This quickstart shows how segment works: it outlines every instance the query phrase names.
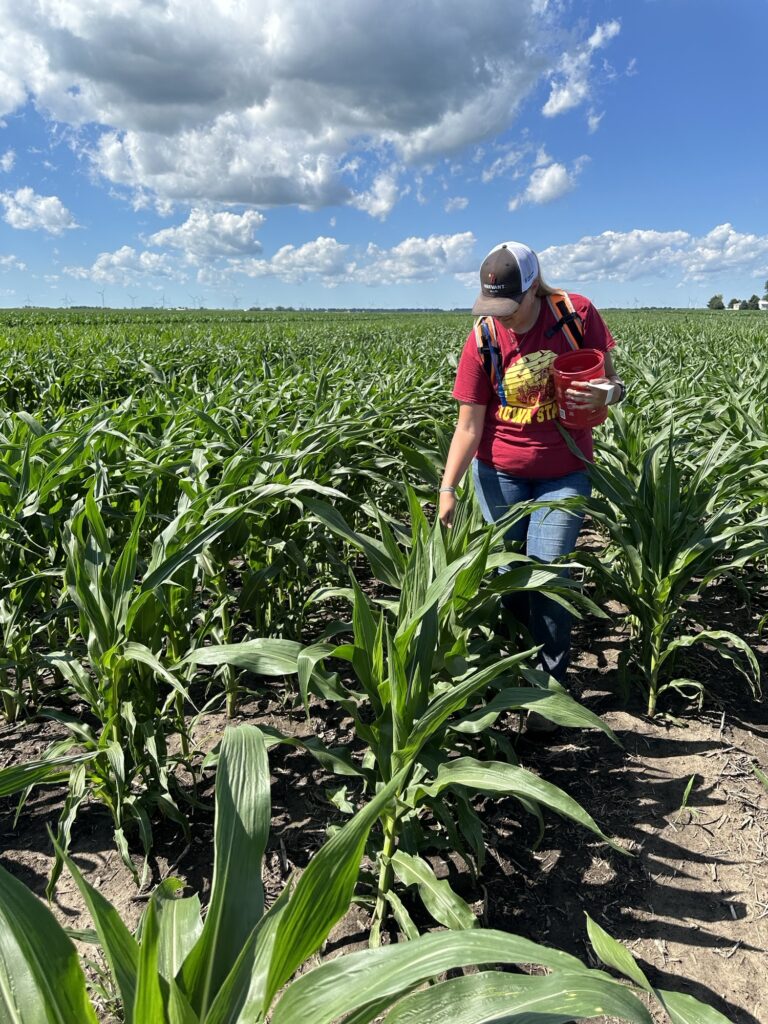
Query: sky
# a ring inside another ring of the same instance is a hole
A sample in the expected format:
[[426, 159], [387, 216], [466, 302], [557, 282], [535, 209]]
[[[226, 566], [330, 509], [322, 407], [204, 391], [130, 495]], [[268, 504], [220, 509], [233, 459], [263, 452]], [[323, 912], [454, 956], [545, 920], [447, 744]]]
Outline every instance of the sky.
[[768, 280], [767, 0], [550, 0], [92, 0], [0, 0], [0, 306], [397, 307], [467, 308], [479, 290], [479, 266], [488, 251], [502, 240], [522, 240], [537, 251], [546, 281], [590, 297], [599, 307], [703, 306], [714, 293], [728, 300], [764, 294]]

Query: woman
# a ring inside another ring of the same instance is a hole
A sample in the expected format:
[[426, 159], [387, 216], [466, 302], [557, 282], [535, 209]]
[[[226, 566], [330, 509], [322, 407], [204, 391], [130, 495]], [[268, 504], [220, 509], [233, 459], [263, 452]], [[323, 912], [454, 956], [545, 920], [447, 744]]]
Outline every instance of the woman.
[[[474, 330], [469, 336], [461, 355], [452, 396], [459, 401], [458, 421], [447, 459], [439, 495], [439, 515], [444, 526], [452, 527], [458, 485], [472, 462], [476, 491], [486, 522], [495, 522], [519, 501], [554, 501], [590, 493], [590, 482], [583, 461], [571, 452], [557, 425], [557, 409], [550, 367], [557, 355], [573, 349], [546, 297], [557, 293], [542, 281], [537, 255], [525, 244], [509, 241], [495, 247], [484, 260], [480, 272], [481, 290], [472, 310], [475, 316], [493, 318], [498, 348], [498, 363], [507, 405], [503, 405], [479, 351]], [[586, 297], [570, 293], [570, 303], [582, 322], [583, 334], [580, 347], [598, 349], [604, 354], [605, 376], [594, 381], [573, 383], [566, 396], [573, 407], [591, 411], [623, 399], [625, 389], [614, 369], [610, 354], [615, 342], [599, 314]], [[504, 603], [528, 627], [535, 644], [541, 644], [540, 666], [561, 682], [565, 681], [570, 649], [571, 616], [564, 607], [535, 592], [524, 607], [512, 600]], [[542, 508], [512, 526], [505, 535], [508, 541], [524, 542], [528, 556], [547, 563], [574, 550], [584, 513]], [[573, 439], [587, 460], [592, 460], [592, 429], [570, 430]], [[591, 385], [610, 382], [616, 387], [598, 389]]]

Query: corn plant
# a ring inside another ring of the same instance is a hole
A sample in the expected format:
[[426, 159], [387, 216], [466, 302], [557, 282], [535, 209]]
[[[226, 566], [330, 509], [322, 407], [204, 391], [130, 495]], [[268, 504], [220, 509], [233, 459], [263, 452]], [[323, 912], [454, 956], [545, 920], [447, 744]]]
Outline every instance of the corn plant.
[[[576, 957], [505, 932], [478, 929], [430, 934], [393, 946], [343, 956], [299, 974], [350, 905], [368, 832], [397, 789], [397, 776], [321, 848], [297, 881], [291, 879], [270, 908], [266, 910], [261, 872], [270, 826], [269, 768], [265, 745], [257, 729], [245, 726], [224, 733], [217, 776], [213, 882], [210, 903], [203, 922], [198, 896], [178, 897], [183, 883], [168, 878], [154, 891], [135, 935], [130, 932], [113, 906], [88, 883], [69, 856], [61, 852], [93, 918], [94, 934], [83, 936], [100, 945], [126, 1024], [296, 1024], [328, 1024], [341, 1018], [361, 1024], [383, 1017], [392, 1024], [412, 1020], [437, 1023], [461, 1010], [462, 1020], [473, 1024], [493, 1018], [521, 1024], [542, 1013], [553, 1024], [609, 1014], [634, 1024], [651, 1024], [651, 1016], [636, 994], [652, 995], [675, 1024], [728, 1024], [723, 1016], [691, 997], [654, 988], [626, 949], [590, 920], [588, 929], [595, 951], [605, 964], [629, 979], [629, 984], [584, 966]], [[6, 870], [0, 867], [0, 921], [5, 951], [0, 959], [0, 1011], [9, 1024], [95, 1024], [97, 1016], [73, 942], [48, 909]], [[489, 971], [491, 965], [533, 964], [548, 971], [544, 976]], [[445, 972], [481, 964], [481, 972], [443, 980]]]
[[[77, 764], [72, 771], [58, 829], [58, 846], [66, 851], [77, 813], [85, 799], [94, 798], [108, 807], [113, 819], [115, 842], [126, 865], [135, 873], [125, 832], [127, 823], [137, 827], [146, 858], [152, 845], [151, 811], [160, 810], [188, 834], [187, 820], [178, 803], [183, 794], [174, 774], [179, 760], [192, 769], [184, 710], [190, 698], [180, 679], [167, 667], [160, 645], [145, 643], [158, 627], [158, 616], [153, 613], [148, 633], [146, 619], [148, 607], [160, 588], [172, 589], [174, 576], [214, 537], [228, 528], [240, 512], [219, 515], [211, 525], [197, 526], [181, 545], [170, 546], [166, 536], [158, 546], [142, 583], [137, 583], [140, 536], [145, 517], [145, 505], [136, 509], [128, 538], [117, 558], [95, 491], [91, 489], [65, 530], [67, 595], [77, 613], [80, 634], [86, 642], [85, 659], [77, 648], [47, 653], [42, 660], [68, 682], [72, 694], [87, 711], [87, 716], [44, 706], [39, 716], [56, 720], [68, 729], [71, 739], [57, 743], [47, 756], [63, 756], [77, 746], [94, 755], [87, 763]], [[174, 734], [180, 736], [180, 755], [169, 755], [167, 738]], [[49, 886], [52, 892], [62, 864], [57, 855]]]
[[[379, 525], [384, 539], [380, 542], [352, 530], [335, 510], [313, 499], [307, 502], [333, 530], [366, 551], [378, 576], [397, 588], [398, 598], [382, 598], [383, 607], [368, 599], [352, 573], [350, 589], [333, 588], [332, 595], [346, 597], [352, 605], [352, 623], [331, 622], [326, 631], [332, 635], [352, 629], [350, 641], [322, 642], [304, 648], [296, 642], [263, 639], [193, 651], [184, 661], [197, 665], [233, 664], [261, 675], [297, 674], [301, 699], [309, 715], [309, 695], [338, 704], [353, 720], [356, 737], [365, 746], [362, 760], [317, 742], [302, 744], [327, 767], [341, 776], [362, 778], [371, 793], [405, 769], [395, 805], [382, 816], [383, 838], [376, 852], [378, 873], [371, 940], [377, 943], [383, 922], [391, 910], [402, 929], [413, 931], [409, 915], [394, 891], [395, 877], [405, 886], [416, 885], [430, 912], [441, 924], [471, 919], [467, 906], [442, 883], [440, 900], [430, 899], [437, 881], [420, 852], [436, 840], [424, 822], [429, 814], [473, 872], [482, 866], [484, 851], [481, 822], [468, 797], [470, 791], [515, 795], [543, 826], [542, 806], [580, 823], [610, 843], [587, 812], [564, 792], [520, 767], [508, 737], [493, 726], [502, 714], [533, 708], [559, 724], [601, 729], [615, 739], [604, 722], [576, 703], [556, 682], [529, 667], [536, 648], [504, 655], [487, 625], [501, 586], [507, 591], [549, 587], [562, 600], [574, 593], [573, 584], [551, 569], [514, 553], [490, 550], [499, 530], [456, 528], [450, 558], [440, 524], [430, 528], [415, 498], [411, 495], [412, 533], [406, 554], [382, 518]], [[333, 659], [348, 663], [355, 681], [326, 668]], [[496, 578], [492, 570], [503, 565], [511, 570]], [[273, 732], [273, 739], [301, 743]]]
[[[667, 425], [646, 448], [638, 462], [625, 447], [603, 445], [600, 458], [588, 468], [597, 492], [585, 502], [588, 515], [605, 530], [612, 544], [604, 557], [584, 555], [581, 560], [592, 568], [603, 593], [627, 606], [633, 634], [632, 647], [622, 655], [623, 671], [645, 694], [648, 715], [655, 715], [658, 698], [671, 690], [703, 700], [705, 684], [674, 672], [676, 655], [696, 644], [703, 644], [731, 662], [746, 679], [756, 697], [761, 690], [759, 664], [750, 646], [732, 631], [711, 628], [699, 620], [694, 600], [709, 583], [744, 566], [768, 550], [768, 516], [755, 507], [755, 497], [742, 493], [745, 476], [768, 467], [765, 449], [744, 449], [723, 435], [705, 452], [688, 453], [679, 450], [673, 428]], [[631, 436], [631, 427], [620, 419], [619, 436]]]

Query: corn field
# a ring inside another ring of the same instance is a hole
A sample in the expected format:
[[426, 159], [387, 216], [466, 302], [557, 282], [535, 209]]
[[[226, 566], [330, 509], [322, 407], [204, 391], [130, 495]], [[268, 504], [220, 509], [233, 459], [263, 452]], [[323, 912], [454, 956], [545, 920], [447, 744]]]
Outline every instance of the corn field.
[[[577, 548], [570, 577], [504, 546], [505, 523], [485, 526], [466, 480], [453, 530], [435, 523], [435, 497], [456, 414], [450, 386], [469, 321], [461, 314], [29, 310], [0, 312], [0, 723], [9, 751], [0, 770], [0, 811], [5, 830], [21, 830], [33, 803], [49, 795], [47, 899], [71, 879], [93, 922], [87, 933], [72, 930], [15, 875], [12, 861], [0, 868], [0, 1022], [124, 1021], [145, 1024], [329, 1021], [631, 1021], [716, 1022], [730, 1019], [712, 1005], [649, 977], [628, 949], [588, 916], [589, 960], [483, 923], [475, 905], [496, 840], [490, 808], [513, 804], [531, 825], [529, 848], [567, 826], [621, 870], [643, 854], [611, 834], [597, 812], [530, 764], [519, 732], [525, 711], [534, 710], [566, 732], [621, 750], [620, 738], [603, 715], [534, 667], [536, 647], [501, 619], [503, 595], [539, 591], [571, 609], [583, 627], [612, 621], [621, 639], [608, 703], [665, 734], [732, 700], [760, 702], [768, 539], [768, 320], [763, 313], [608, 312], [629, 397], [598, 432], [587, 523], [597, 542]], [[266, 894], [262, 868], [271, 842], [271, 773], [288, 750], [322, 772], [328, 836], [301, 873]], [[76, 862], [83, 821], [95, 806], [107, 816], [114, 853], [146, 902], [137, 930], [97, 889]], [[199, 896], [153, 868], [159, 830], [187, 849], [214, 801], [213, 880], [203, 916]], [[352, 905], [365, 915], [367, 947], [326, 960], [317, 954]], [[749, 637], [708, 598], [725, 586], [759, 622]], [[286, 722], [246, 722], [255, 694], [277, 700]], [[33, 758], [14, 756], [13, 744], [38, 725], [52, 738]], [[768, 749], [754, 766], [755, 806], [766, 816]], [[437, 870], [439, 858], [452, 858], [466, 881], [457, 886]], [[204, 748], [201, 724], [232, 722]], [[327, 718], [344, 723], [346, 740], [322, 727]]]

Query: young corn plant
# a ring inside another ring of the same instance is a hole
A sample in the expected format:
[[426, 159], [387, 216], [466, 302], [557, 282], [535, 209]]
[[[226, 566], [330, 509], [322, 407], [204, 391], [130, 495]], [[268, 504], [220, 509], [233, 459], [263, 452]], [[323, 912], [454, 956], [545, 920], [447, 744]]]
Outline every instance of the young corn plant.
[[[125, 1024], [305, 1024], [331, 1024], [336, 1021], [437, 1024], [460, 1013], [464, 1024], [478, 1024], [491, 1018], [521, 1024], [543, 1015], [549, 1024], [609, 1015], [632, 1024], [652, 1024], [652, 1017], [639, 996], [651, 996], [674, 1024], [728, 1024], [725, 1017], [689, 996], [653, 987], [629, 952], [589, 919], [589, 936], [598, 958], [628, 981], [585, 967], [577, 958], [512, 934], [480, 929], [437, 932], [387, 947], [344, 955], [306, 970], [308, 963], [350, 906], [368, 833], [398, 788], [398, 775], [320, 849], [296, 882], [293, 878], [267, 910], [261, 872], [270, 829], [269, 766], [264, 742], [257, 728], [244, 726], [224, 732], [217, 775], [213, 881], [210, 903], [203, 921], [198, 896], [179, 897], [183, 883], [168, 878], [154, 891], [135, 935], [129, 931], [115, 908], [86, 880], [69, 856], [61, 852], [92, 916], [94, 929], [84, 937], [100, 946]], [[0, 966], [0, 1017], [11, 1024], [97, 1024], [97, 1015], [74, 944], [46, 906], [0, 866], [0, 923], [4, 946]], [[508, 973], [510, 965], [535, 965], [547, 973]], [[481, 971], [445, 978], [446, 973], [483, 964]], [[489, 969], [496, 963], [507, 971]]]
[[[604, 558], [584, 553], [580, 560], [592, 568], [602, 593], [627, 606], [632, 630], [632, 645], [622, 656], [622, 672], [644, 692], [648, 716], [655, 715], [659, 698], [672, 690], [702, 702], [706, 689], [702, 682], [676, 673], [676, 656], [694, 645], [704, 645], [730, 661], [747, 681], [756, 697], [761, 693], [759, 664], [749, 644], [732, 631], [711, 627], [699, 617], [695, 599], [712, 581], [740, 569], [768, 551], [768, 517], [751, 495], [742, 496], [742, 481], [758, 467], [766, 468], [765, 452], [730, 444], [724, 434], [705, 452], [687, 453], [677, 445], [673, 428], [668, 424], [647, 448], [638, 463], [619, 447], [603, 445], [599, 459], [588, 467], [597, 492], [586, 502], [587, 514], [604, 529], [611, 542]], [[632, 430], [625, 422], [621, 431], [626, 434]]]
[[[237, 511], [218, 516], [210, 525], [195, 524], [182, 543], [171, 545], [166, 535], [156, 547], [142, 582], [138, 582], [139, 548], [145, 516], [144, 503], [135, 511], [129, 536], [117, 556], [101, 508], [93, 488], [65, 530], [67, 595], [77, 613], [79, 632], [87, 647], [83, 659], [74, 635], [69, 650], [48, 653], [43, 660], [67, 681], [70, 694], [86, 711], [77, 715], [51, 707], [40, 709], [40, 716], [58, 721], [68, 729], [71, 739], [57, 743], [48, 756], [63, 756], [76, 747], [94, 756], [73, 768], [58, 828], [58, 846], [66, 851], [77, 812], [88, 797], [105, 804], [113, 817], [115, 842], [124, 862], [136, 875], [125, 832], [127, 824], [137, 826], [146, 859], [152, 844], [151, 812], [158, 809], [188, 834], [188, 822], [178, 802], [184, 794], [174, 775], [178, 762], [192, 770], [184, 711], [191, 699], [179, 677], [168, 666], [158, 637], [163, 635], [162, 604], [157, 592], [173, 590], [175, 578], [203, 547], [227, 528], [241, 514]], [[171, 755], [168, 743], [170, 736], [179, 736], [180, 753]], [[51, 892], [62, 867], [57, 855], [49, 886]]]
[[[500, 585], [507, 591], [548, 587], [563, 600], [573, 593], [572, 584], [552, 569], [512, 553], [490, 551], [497, 531], [465, 529], [462, 552], [449, 558], [440, 524], [430, 528], [415, 499], [411, 508], [412, 531], [410, 548], [403, 552], [385, 522], [381, 520], [382, 543], [355, 533], [334, 510], [315, 501], [311, 506], [336, 531], [368, 552], [376, 572], [400, 592], [397, 597], [371, 602], [351, 573], [351, 588], [331, 591], [352, 603], [352, 622], [330, 622], [328, 634], [351, 633], [351, 639], [302, 647], [296, 642], [263, 639], [191, 652], [186, 661], [198, 665], [232, 664], [262, 675], [297, 674], [300, 695], [309, 716], [310, 696], [337, 704], [353, 720], [356, 737], [365, 749], [361, 760], [343, 750], [326, 748], [316, 739], [301, 744], [337, 775], [362, 778], [370, 793], [404, 772], [395, 803], [382, 814], [382, 841], [376, 852], [378, 879], [373, 900], [372, 942], [378, 942], [383, 923], [391, 911], [402, 929], [412, 933], [414, 926], [394, 887], [396, 877], [404, 886], [417, 885], [427, 908], [440, 924], [453, 924], [473, 919], [467, 905], [438, 880], [420, 852], [435, 844], [436, 834], [426, 823], [432, 820], [474, 873], [482, 866], [484, 851], [482, 823], [469, 798], [469, 792], [515, 795], [543, 826], [542, 806], [574, 820], [609, 842], [590, 815], [572, 798], [519, 766], [511, 742], [495, 724], [504, 713], [532, 708], [559, 724], [601, 729], [614, 738], [602, 721], [575, 702], [555, 681], [529, 667], [536, 648], [504, 655], [484, 622], [489, 620]], [[346, 662], [349, 672], [332, 672], [327, 663]], [[300, 745], [295, 737], [282, 737], [272, 730], [273, 739]], [[497, 577], [489, 574], [502, 564], [511, 570]]]

